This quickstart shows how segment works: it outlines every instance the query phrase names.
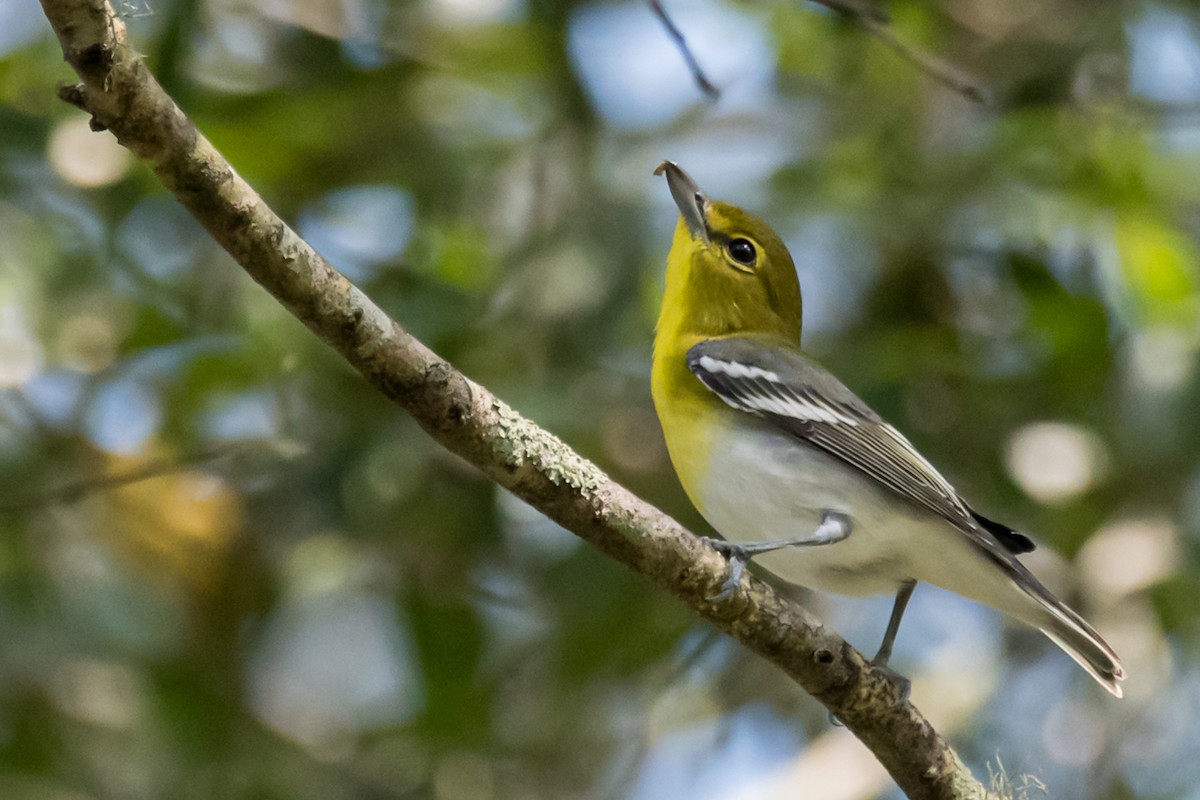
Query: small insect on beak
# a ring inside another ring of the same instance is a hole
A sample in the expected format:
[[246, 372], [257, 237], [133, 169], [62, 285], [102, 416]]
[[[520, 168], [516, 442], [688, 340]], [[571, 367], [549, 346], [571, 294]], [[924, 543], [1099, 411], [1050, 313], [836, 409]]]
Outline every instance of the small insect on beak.
[[684, 221], [693, 237], [708, 242], [709, 238], [705, 218], [705, 209], [709, 202], [707, 197], [691, 177], [674, 162], [664, 161], [655, 170], [655, 175], [665, 175], [670, 191]]

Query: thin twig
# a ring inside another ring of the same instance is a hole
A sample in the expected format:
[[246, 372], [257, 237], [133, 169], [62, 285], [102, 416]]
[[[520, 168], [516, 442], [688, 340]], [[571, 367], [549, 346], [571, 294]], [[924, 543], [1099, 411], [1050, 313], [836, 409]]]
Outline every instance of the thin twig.
[[19, 513], [60, 503], [75, 503], [90, 494], [117, 489], [128, 485], [184, 470], [192, 466], [217, 460], [231, 455], [243, 446], [239, 443], [224, 445], [173, 458], [157, 459], [125, 470], [87, 477], [45, 490], [29, 497], [10, 503], [0, 505], [0, 514]]
[[[881, 41], [931, 79], [973, 102], [986, 103], [988, 98], [982, 87], [964, 71], [933, 54], [901, 38], [896, 32], [886, 11], [868, 0], [809, 0], [815, 4], [825, 7], [850, 20]], [[720, 93], [704, 73], [681, 31], [667, 13], [660, 0], [647, 0], [680, 51], [696, 83], [702, 91], [712, 99], [717, 99]]]
[[880, 40], [930, 78], [973, 102], [987, 103], [987, 95], [976, 81], [959, 68], [903, 39], [897, 34], [885, 12], [867, 0], [809, 0], [814, 3], [835, 11], [856, 23], [863, 29]]
[[845, 16], [862, 19], [874, 19], [882, 23], [890, 23], [890, 18], [886, 11], [869, 0], [809, 0], [813, 3], [824, 6]]
[[893, 27], [870, 17], [858, 17], [857, 22], [866, 30], [888, 45], [899, 55], [910, 62], [932, 79], [971, 101], [982, 104], [987, 103], [987, 97], [983, 89], [966, 73], [942, 59], [903, 40], [896, 33]]
[[712, 100], [719, 99], [720, 91], [708, 78], [692, 52], [682, 32], [675, 24], [659, 0], [648, 0], [651, 10], [657, 15], [667, 32], [674, 41], [685, 61], [697, 86]]

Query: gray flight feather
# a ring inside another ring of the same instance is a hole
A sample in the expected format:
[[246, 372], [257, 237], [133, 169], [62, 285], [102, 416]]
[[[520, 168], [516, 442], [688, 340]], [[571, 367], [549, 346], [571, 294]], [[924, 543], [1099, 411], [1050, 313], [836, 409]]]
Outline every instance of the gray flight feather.
[[808, 445], [822, 449], [912, 503], [945, 519], [1047, 611], [1051, 618], [1037, 625], [1112, 693], [1121, 696], [1118, 681], [1126, 676], [1117, 656], [1089, 624], [1041, 585], [1015, 555], [1033, 549], [1033, 543], [1025, 536], [975, 513], [930, 463], [923, 458], [901, 434], [885, 422], [831, 374], [790, 346], [760, 339], [730, 337], [703, 341], [688, 350], [687, 365], [709, 390], [734, 409], [760, 417]]
[[839, 458], [912, 503], [943, 518], [974, 539], [987, 552], [999, 547], [1008, 553], [1028, 552], [1035, 546], [1026, 536], [976, 514], [937, 470], [896, 429], [882, 419], [836, 377], [795, 349], [754, 339], [732, 337], [702, 341], [687, 352], [687, 364], [708, 389], [733, 408], [762, 417], [783, 430]]

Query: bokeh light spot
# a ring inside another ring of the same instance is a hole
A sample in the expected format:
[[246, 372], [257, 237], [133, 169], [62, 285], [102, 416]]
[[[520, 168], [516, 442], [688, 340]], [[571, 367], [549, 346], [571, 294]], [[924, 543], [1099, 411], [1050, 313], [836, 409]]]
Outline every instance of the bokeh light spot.
[[116, 358], [118, 343], [118, 335], [111, 319], [99, 314], [82, 313], [71, 317], [64, 322], [58, 334], [55, 349], [58, 360], [65, 366], [87, 373], [97, 373], [109, 367]]
[[127, 174], [133, 163], [133, 158], [127, 150], [119, 145], [111, 134], [91, 131], [87, 118], [74, 114], [59, 124], [51, 135], [47, 146], [49, 162], [57, 174], [65, 181], [73, 185], [85, 188], [97, 188], [117, 182]]
[[520, 0], [433, 0], [432, 6], [437, 19], [444, 24], [458, 26], [500, 22], [517, 18], [524, 11], [524, 3]]
[[1091, 588], [1108, 599], [1115, 600], [1158, 583], [1175, 572], [1181, 561], [1178, 530], [1172, 522], [1165, 518], [1136, 518], [1116, 521], [1103, 527], [1091, 536], [1079, 554], [1078, 561], [1085, 580]]
[[387, 186], [359, 186], [331, 192], [301, 212], [298, 224], [301, 234], [335, 266], [353, 280], [361, 280], [370, 276], [373, 267], [398, 257], [407, 246], [412, 230], [415, 210], [411, 196], [398, 188]]
[[100, 386], [85, 413], [84, 426], [91, 440], [100, 448], [111, 453], [129, 455], [142, 450], [152, 435], [158, 430], [162, 415], [160, 400], [155, 391], [149, 386], [137, 380], [119, 379]]
[[5, 301], [0, 297], [0, 388], [21, 386], [37, 374], [42, 367], [43, 355], [41, 346], [28, 325], [24, 308], [15, 300]]
[[1062, 764], [1081, 766], [1093, 763], [1099, 756], [1104, 743], [1103, 726], [1099, 717], [1093, 709], [1071, 700], [1062, 700], [1053, 706], [1043, 722], [1041, 734], [1044, 747], [1051, 757]]
[[53, 672], [51, 690], [54, 701], [65, 712], [88, 723], [114, 729], [127, 728], [133, 725], [140, 715], [143, 688], [137, 674], [122, 664], [91, 659], [77, 659], [60, 664]]
[[1007, 454], [1007, 465], [1010, 475], [1026, 494], [1042, 503], [1051, 505], [1069, 501], [1091, 488], [1102, 473], [1105, 461], [1105, 449], [1096, 435], [1079, 426], [1055, 422], [1043, 422], [1023, 426], [1010, 437]]
[[176, 278], [193, 265], [204, 250], [213, 247], [212, 241], [196, 221], [175, 201], [153, 196], [138, 203], [122, 220], [117, 230], [117, 241], [122, 253], [146, 274], [163, 279]]
[[1194, 333], [1166, 325], [1154, 325], [1132, 333], [1128, 341], [1126, 353], [1134, 385], [1139, 389], [1157, 392], [1170, 392], [1180, 387], [1191, 378], [1196, 366], [1196, 343]]

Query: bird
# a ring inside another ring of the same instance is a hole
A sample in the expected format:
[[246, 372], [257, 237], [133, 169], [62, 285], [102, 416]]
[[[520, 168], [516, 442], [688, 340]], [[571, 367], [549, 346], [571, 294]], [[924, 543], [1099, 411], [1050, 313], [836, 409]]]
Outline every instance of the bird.
[[1125, 671], [1116, 653], [1085, 620], [1045, 587], [1017, 557], [1034, 549], [1031, 538], [979, 514], [904, 436], [801, 348], [802, 301], [798, 275], [786, 245], [762, 219], [731, 204], [710, 199], [678, 164], [666, 160], [654, 172], [664, 176], [680, 214], [667, 260], [665, 287], [653, 345], [651, 393], [672, 464], [687, 497], [722, 539], [713, 541], [730, 565], [718, 601], [734, 592], [750, 559], [789, 583], [848, 596], [895, 595], [883, 642], [870, 664], [899, 681], [905, 698], [910, 684], [887, 666], [904, 611], [918, 583], [933, 584], [996, 609], [1041, 631], [1113, 695], [1121, 697]]

